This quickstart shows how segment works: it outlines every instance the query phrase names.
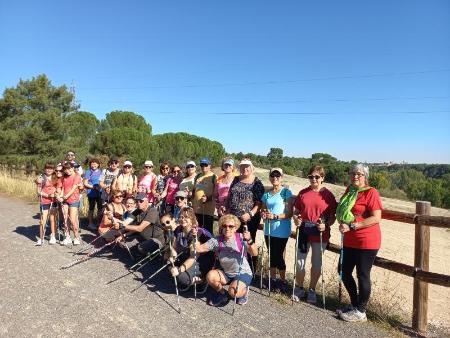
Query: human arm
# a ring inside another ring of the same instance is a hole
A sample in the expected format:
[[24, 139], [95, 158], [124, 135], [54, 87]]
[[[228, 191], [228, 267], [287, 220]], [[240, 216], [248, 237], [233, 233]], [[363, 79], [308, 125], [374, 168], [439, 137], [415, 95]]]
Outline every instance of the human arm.
[[351, 224], [355, 225], [354, 226], [354, 230], [364, 229], [380, 222], [382, 217], [382, 213], [381, 209], [378, 210], [374, 210], [370, 211], [370, 216], [358, 222], [353, 222], [350, 224], [342, 223], [341, 222], [339, 226], [339, 230], [342, 234], [343, 233], [350, 231], [351, 231]]

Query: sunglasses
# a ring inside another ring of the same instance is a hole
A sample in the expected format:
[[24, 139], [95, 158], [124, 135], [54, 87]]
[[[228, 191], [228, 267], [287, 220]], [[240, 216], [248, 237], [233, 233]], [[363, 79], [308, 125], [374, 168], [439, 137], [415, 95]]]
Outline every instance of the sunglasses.
[[123, 198], [123, 196], [121, 195], [116, 195], [118, 196], [114, 196], [114, 198]]
[[223, 167], [229, 167], [233, 166], [233, 165], [229, 163], [225, 163], [224, 165], [223, 163]]
[[144, 168], [153, 168], [153, 166], [144, 166]]
[[163, 171], [168, 170], [171, 168], [167, 167], [163, 167], [165, 168], [160, 168], [160, 170], [165, 170]]
[[111, 161], [110, 164], [117, 164], [120, 162], [116, 161]]
[[145, 200], [141, 199], [143, 200], [137, 200], [137, 203], [144, 203]]
[[133, 167], [129, 165], [125, 165], [125, 166], [122, 167], [124, 168], [129, 168]]
[[186, 168], [187, 169], [195, 168], [195, 166], [193, 165], [187, 165]]
[[67, 156], [71, 156], [72, 157], [76, 155], [71, 153], [70, 153], [68, 154], [67, 155]]
[[184, 200], [186, 198], [182, 197], [176, 197], [175, 199], [176, 201], [180, 200]]
[[308, 179], [313, 180], [311, 179], [315, 179], [318, 180], [322, 177], [318, 175], [308, 175], [308, 177], [307, 175]]
[[202, 163], [204, 164], [200, 164], [200, 167], [207, 167], [210, 165], [208, 164]]
[[222, 228], [225, 229], [231, 229], [235, 228], [235, 225], [222, 225]]
[[281, 176], [281, 174], [277, 173], [273, 173], [268, 176], [271, 178], [280, 178]]
[[182, 171], [180, 170], [173, 170], [173, 173], [179, 173]]

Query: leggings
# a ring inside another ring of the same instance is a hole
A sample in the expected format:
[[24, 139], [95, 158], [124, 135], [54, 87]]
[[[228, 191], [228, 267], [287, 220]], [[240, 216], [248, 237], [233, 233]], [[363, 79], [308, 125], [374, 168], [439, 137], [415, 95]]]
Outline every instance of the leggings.
[[[343, 252], [343, 256], [342, 277], [343, 281], [351, 300], [351, 304], [361, 312], [365, 312], [371, 293], [371, 285], [370, 274], [373, 263], [377, 254], [378, 250], [364, 249], [359, 249], [344, 247]], [[358, 283], [358, 289], [352, 274], [355, 267], [356, 268]]]
[[[279, 270], [286, 270], [286, 266], [283, 254], [285, 250], [288, 239], [289, 238], [282, 238], [271, 236], [270, 241], [270, 248], [271, 252], [270, 259], [270, 268], [276, 268]], [[265, 235], [265, 240], [267, 247], [269, 244], [269, 237]]]

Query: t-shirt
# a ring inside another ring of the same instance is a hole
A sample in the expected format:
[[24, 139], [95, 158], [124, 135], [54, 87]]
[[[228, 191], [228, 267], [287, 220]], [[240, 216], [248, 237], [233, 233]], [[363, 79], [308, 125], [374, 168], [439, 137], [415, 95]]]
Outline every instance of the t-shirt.
[[[43, 180], [44, 181], [40, 184], [41, 190], [44, 194], [54, 194], [56, 191], [57, 186], [58, 188], [58, 181], [56, 178], [53, 182], [51, 177], [52, 176], [48, 177], [44, 175], [42, 176]], [[40, 200], [41, 205], [48, 205], [54, 202], [54, 198], [50, 198], [42, 196]]]
[[[117, 171], [112, 171], [108, 168], [103, 170], [99, 181], [103, 182], [103, 183], [106, 187], [110, 187], [113, 181], [118, 175], [120, 172], [119, 168], [115, 170]], [[102, 194], [101, 195], [102, 199], [106, 201], [107, 200], [109, 199], [109, 196], [106, 190], [102, 190]]]
[[97, 188], [99, 189], [87, 189], [87, 196], [91, 198], [96, 198], [100, 196], [101, 192], [101, 190], [99, 186], [100, 179], [102, 175], [102, 171], [99, 169], [95, 170], [87, 169], [85, 173], [84, 178], [88, 180], [88, 184], [99, 187]]
[[162, 193], [164, 190], [166, 185], [167, 179], [170, 177], [167, 175], [165, 176], [159, 175], [157, 177], [156, 191], [159, 193]]
[[[379, 223], [372, 225], [372, 226], [354, 231], [349, 231], [344, 234], [344, 247], [347, 247], [359, 249], [371, 249], [376, 250], [380, 248], [381, 244], [381, 232]], [[355, 221], [359, 222], [371, 216], [371, 211], [378, 210], [383, 210], [380, 196], [378, 192], [375, 188], [371, 188], [371, 189], [358, 193], [355, 204], [351, 210], [355, 217]]]
[[262, 197], [265, 191], [262, 182], [256, 177], [253, 182], [248, 184], [246, 183], [240, 182], [238, 176], [232, 183], [229, 191], [228, 204], [229, 209], [230, 213], [240, 218], [244, 213], [248, 213], [254, 206], [257, 202], [261, 202]]
[[138, 183], [138, 191], [141, 192], [147, 193], [147, 196], [150, 203], [153, 203], [154, 199], [154, 194], [153, 196], [152, 190], [155, 189], [156, 185], [157, 178], [155, 174], [153, 173], [143, 176], [141, 176]]
[[133, 219], [133, 223], [136, 225], [140, 225], [144, 221], [151, 223], [139, 234], [146, 240], [154, 238], [158, 240], [162, 243], [165, 243], [164, 232], [159, 223], [159, 216], [158, 211], [155, 207], [149, 206], [145, 211], [138, 209], [135, 210], [127, 217]]
[[[323, 216], [327, 219], [333, 218], [334, 220], [337, 205], [335, 197], [327, 188], [323, 187], [318, 191], [314, 191], [309, 187], [300, 191], [296, 199], [295, 208], [298, 209], [303, 222], [310, 222], [317, 223], [321, 216]], [[328, 226], [322, 235], [324, 242], [328, 242], [330, 237], [330, 229]], [[307, 237], [309, 242], [320, 242], [320, 235], [311, 235]]]
[[[81, 176], [77, 173], [72, 174], [74, 175], [64, 177], [63, 180], [63, 193], [65, 197], [73, 187], [81, 183]], [[65, 202], [69, 204], [75, 203], [80, 201], [80, 194], [78, 186], [74, 191], [68, 198]]]
[[166, 203], [172, 205], [176, 204], [175, 203], [175, 195], [176, 193], [179, 189], [179, 183], [172, 177], [170, 177], [167, 181], [168, 188], [167, 190]]
[[[213, 197], [215, 186], [216, 177], [214, 173], [210, 172], [205, 175], [201, 174], [197, 177], [195, 185], [195, 191], [192, 202], [195, 213], [207, 215], [214, 216], [215, 208], [215, 201]], [[205, 194], [207, 197], [207, 201], [204, 203], [200, 200]]]
[[[286, 188], [282, 188], [280, 191], [273, 195], [271, 191], [265, 192], [262, 198], [262, 201], [270, 212], [277, 215], [287, 213], [287, 204], [289, 200], [292, 196], [292, 192]], [[270, 226], [270, 235], [274, 237], [285, 238], [289, 238], [291, 231], [291, 219], [284, 219], [280, 220], [276, 220], [266, 221], [265, 231], [265, 235], [269, 235], [269, 224]]]
[[227, 201], [229, 193], [229, 190], [231, 186], [232, 181], [228, 183], [224, 183], [224, 175], [223, 175], [217, 179], [216, 187], [217, 193], [217, 198], [216, 203], [220, 206], [224, 206], [226, 201]]
[[[239, 271], [239, 265], [241, 258], [241, 253], [237, 244], [235, 237], [234, 237], [227, 241], [223, 240], [221, 249], [219, 246], [219, 241], [222, 236], [217, 236], [219, 237], [212, 238], [207, 242], [210, 251], [216, 252], [220, 264], [224, 272], [231, 278], [236, 277]], [[244, 255], [243, 258], [243, 262], [241, 270], [241, 274], [245, 274], [252, 275], [252, 271], [249, 264], [247, 260], [247, 254], [248, 244], [244, 239], [243, 244]], [[242, 234], [238, 236], [242, 239]]]

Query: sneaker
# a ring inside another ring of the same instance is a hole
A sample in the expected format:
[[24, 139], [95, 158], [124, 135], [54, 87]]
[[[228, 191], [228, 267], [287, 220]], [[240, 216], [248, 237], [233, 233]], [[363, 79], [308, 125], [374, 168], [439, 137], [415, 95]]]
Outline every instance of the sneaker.
[[37, 246], [41, 246], [43, 244], [43, 240], [42, 242], [41, 238], [40, 238], [36, 241], [35, 245]]
[[305, 291], [303, 287], [299, 287], [301, 288], [296, 288], [294, 292], [294, 295], [292, 296], [292, 300], [295, 300], [293, 301], [298, 302], [305, 297]]
[[217, 292], [214, 296], [213, 295], [209, 301], [208, 300], [208, 305], [212, 306], [217, 307], [225, 305], [228, 301], [228, 297], [227, 293], [219, 293]]
[[73, 245], [80, 245], [80, 241], [78, 237], [77, 239], [76, 236], [73, 241]]
[[56, 239], [54, 235], [51, 235], [50, 237], [49, 244], [51, 245], [56, 244]]
[[317, 302], [317, 298], [315, 290], [309, 289], [307, 295], [306, 301], [311, 304], [315, 304]]
[[243, 305], [247, 304], [248, 300], [248, 295], [249, 289], [247, 286], [246, 291], [246, 292], [244, 296], [242, 297], [240, 297], [236, 299], [236, 303], [239, 305]]
[[350, 311], [352, 311], [354, 309], [352, 305], [350, 304], [349, 304], [337, 309], [336, 312], [339, 317], [342, 313], [344, 313]]
[[67, 246], [72, 245], [72, 240], [70, 236], [66, 236], [62, 243], [63, 245]]
[[87, 228], [92, 231], [97, 231], [97, 226], [94, 224], [89, 224]]
[[346, 312], [341, 313], [340, 316], [341, 319], [348, 322], [366, 322], [367, 320], [366, 314], [365, 312], [361, 312], [355, 308], [354, 309]]
[[[275, 291], [277, 289], [278, 285], [277, 280], [273, 278], [271, 278], [270, 281], [270, 289], [271, 291]], [[263, 287], [266, 289], [269, 289], [269, 279], [265, 279], [263, 283]]]

